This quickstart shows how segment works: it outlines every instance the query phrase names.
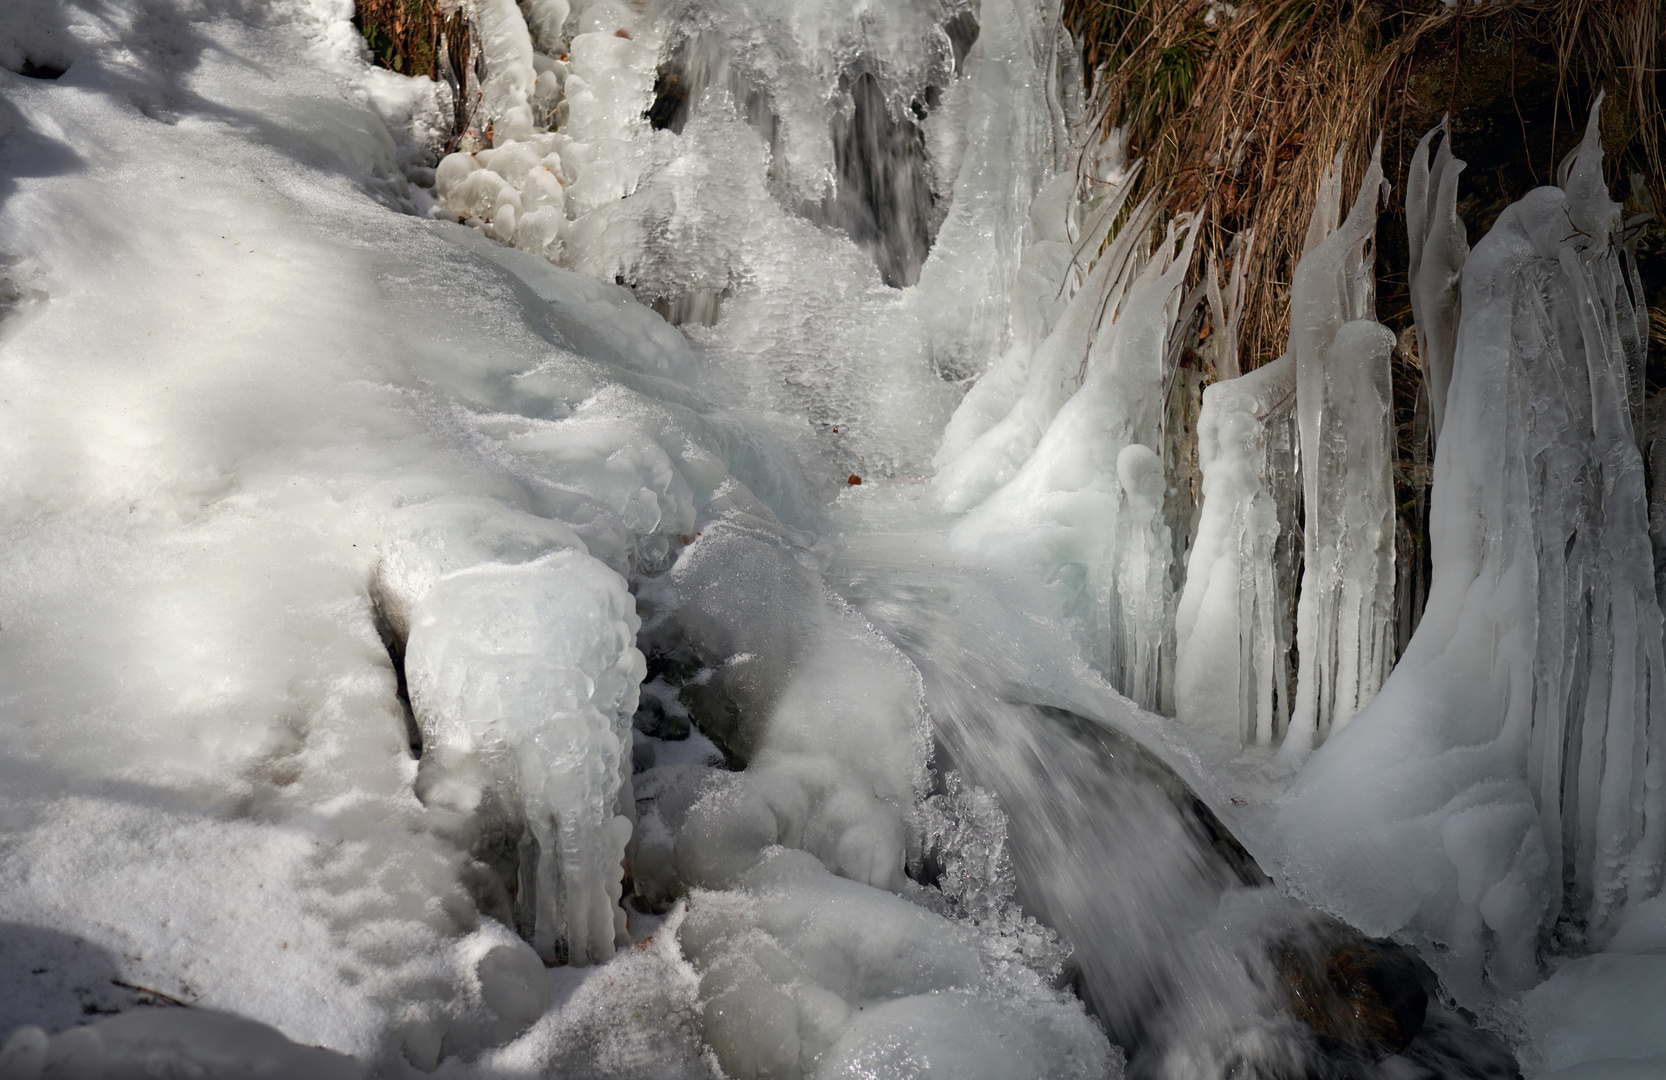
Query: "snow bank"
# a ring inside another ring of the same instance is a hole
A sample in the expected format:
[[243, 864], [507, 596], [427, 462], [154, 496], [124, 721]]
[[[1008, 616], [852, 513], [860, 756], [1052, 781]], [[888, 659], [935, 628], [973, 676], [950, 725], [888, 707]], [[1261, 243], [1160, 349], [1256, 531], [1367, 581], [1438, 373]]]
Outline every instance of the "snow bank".
[[12, 1034], [0, 1050], [0, 1075], [17, 1080], [99, 1080], [141, 1076], [178, 1075], [214, 1080], [248, 1080], [305, 1076], [326, 1080], [360, 1080], [367, 1075], [362, 1064], [326, 1050], [295, 1045], [271, 1028], [239, 1018], [194, 1010], [153, 1008], [108, 1019], [51, 1037], [37, 1027], [25, 1027]]
[[52, 81], [4, 72], [8, 132], [0, 150], [4, 274], [19, 296], [0, 320], [0, 418], [4, 720], [0, 908], [68, 960], [8, 969], [0, 986], [6, 1018], [54, 1031], [82, 1021], [82, 1004], [123, 1009], [164, 997], [241, 1016], [394, 1071], [509, 1041], [541, 1017], [550, 992], [539, 956], [509, 927], [519, 925], [546, 957], [600, 960], [627, 938], [618, 902], [631, 814], [629, 727], [643, 668], [628, 577], [670, 566], [719, 490], [769, 516], [740, 475], [790, 515], [806, 507], [784, 455], [679, 382], [695, 364], [686, 342], [625, 292], [479, 242], [469, 230], [391, 211], [420, 207], [423, 149], [441, 114], [430, 83], [368, 69], [346, 5], [293, 3], [241, 24], [204, 8], [15, 4], [0, 15], [0, 40], [18, 58], [68, 69]]

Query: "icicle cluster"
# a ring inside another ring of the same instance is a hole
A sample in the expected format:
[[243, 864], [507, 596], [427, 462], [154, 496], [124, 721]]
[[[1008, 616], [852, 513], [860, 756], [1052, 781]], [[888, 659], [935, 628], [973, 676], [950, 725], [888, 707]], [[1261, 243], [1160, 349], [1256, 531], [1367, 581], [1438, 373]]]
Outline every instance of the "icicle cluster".
[[[1435, 577], [1422, 623], [1376, 703], [1310, 761], [1282, 818], [1287, 835], [1298, 838], [1298, 884], [1335, 896], [1348, 879], [1350, 919], [1381, 932], [1410, 930], [1444, 944], [1443, 972], [1460, 991], [1475, 991], [1484, 973], [1506, 991], [1536, 982], [1539, 934], [1554, 924], [1562, 941], [1601, 948], [1630, 908], [1660, 893], [1666, 844], [1666, 661], [1651, 547], [1644, 466], [1637, 439], [1645, 342], [1640, 282], [1628, 262], [1621, 214], [1603, 182], [1595, 107], [1582, 144], [1558, 172], [1558, 186], [1538, 188], [1507, 209], [1462, 265], [1461, 312], [1435, 467], [1431, 528]], [[1422, 253], [1463, 251], [1444, 207], [1449, 186], [1443, 183]], [[1433, 312], [1451, 310], [1451, 300], [1425, 294]]]
[[[1004, 415], [996, 417], [990, 396], [970, 396], [952, 428], [960, 447], [946, 445], [936, 483], [945, 507], [971, 510], [951, 533], [951, 543], [997, 561], [1023, 564], [1060, 589], [1067, 614], [1093, 644], [1098, 663], [1114, 683], [1147, 709], [1171, 708], [1173, 669], [1172, 538], [1164, 517], [1163, 427], [1165, 394], [1173, 376], [1172, 339], [1182, 319], [1182, 288], [1200, 218], [1187, 216], [1171, 223], [1156, 251], [1146, 250], [1156, 203], [1148, 196], [1099, 257], [1051, 331], [1032, 351], [1017, 346], [986, 379], [1021, 390]], [[1090, 255], [1102, 246], [1136, 173], [1129, 169], [1091, 211], [1077, 251]]]
[[[1409, 167], [1406, 201], [1410, 296], [1433, 433], [1438, 437], [1445, 410], [1446, 395], [1450, 383], [1460, 307], [1459, 277], [1469, 251], [1465, 230], [1456, 213], [1456, 182], [1466, 163], [1452, 156], [1448, 123], [1445, 119], [1421, 139]], [[1431, 169], [1429, 148], [1437, 133], [1443, 137]]]
[[1304, 566], [1297, 616], [1298, 678], [1291, 723], [1280, 753], [1286, 764], [1297, 765], [1317, 742], [1345, 724], [1374, 695], [1393, 662], [1393, 548], [1392, 427], [1388, 364], [1394, 341], [1392, 333], [1373, 320], [1373, 239], [1383, 186], [1379, 143], [1350, 212], [1340, 226], [1340, 156], [1322, 185], [1303, 254], [1292, 282], [1290, 351], [1295, 361], [1304, 501]]

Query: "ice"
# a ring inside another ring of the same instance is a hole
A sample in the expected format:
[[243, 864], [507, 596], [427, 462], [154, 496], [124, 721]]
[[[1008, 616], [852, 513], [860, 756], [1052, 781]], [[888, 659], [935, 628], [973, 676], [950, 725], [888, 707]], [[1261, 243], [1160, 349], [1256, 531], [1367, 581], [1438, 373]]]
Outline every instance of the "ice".
[[[535, 120], [531, 101], [537, 77], [531, 38], [524, 18], [513, 0], [474, 0], [473, 9], [475, 31], [486, 76], [480, 87], [484, 115], [477, 122], [484, 121], [492, 147], [532, 137]], [[512, 223], [506, 229], [513, 231]]]
[[895, 1067], [908, 1076], [967, 1075], [965, 1053], [975, 1049], [985, 1071], [971, 1075], [1073, 1077], [1120, 1076], [1119, 1064], [1098, 1030], [1033, 976], [1018, 978], [987, 968], [969, 931], [901, 898], [829, 875], [819, 862], [802, 853], [778, 848], [738, 882], [740, 890], [693, 893], [678, 937], [701, 977], [706, 1036], [730, 1075], [769, 1077], [856, 1077]]
[[[1466, 163], [1452, 156], [1450, 127], [1445, 119], [1423, 137], [1414, 153], [1408, 174], [1406, 203], [1409, 252], [1408, 278], [1425, 388], [1431, 411], [1432, 433], [1438, 438], [1444, 416], [1460, 310], [1459, 278], [1469, 251], [1466, 232], [1456, 213], [1457, 180]], [[1432, 168], [1429, 163], [1429, 147], [1437, 133], [1443, 137]]]
[[[1024, 565], [1059, 590], [1064, 609], [1112, 682], [1146, 708], [1168, 708], [1173, 678], [1172, 597], [1169, 570], [1173, 547], [1162, 513], [1164, 483], [1160, 457], [1164, 395], [1170, 379], [1169, 345], [1179, 314], [1183, 278], [1189, 265], [1198, 219], [1181, 222], [1182, 234], [1172, 224], [1162, 244], [1133, 278], [1118, 304], [1116, 278], [1104, 267], [1127, 255], [1117, 247], [1140, 228], [1146, 216], [1138, 214], [1104, 256], [1076, 299], [1112, 293], [1107, 305], [1114, 322], [1102, 327], [1089, 352], [1070, 361], [1086, 367], [1078, 389], [1061, 402], [1034, 449], [1009, 480], [954, 527], [949, 542], [992, 563]], [[1044, 380], [1053, 393], [1069, 389], [1063, 357], [1045, 362], [1039, 351], [1031, 370], [1032, 384]], [[1085, 331], [1098, 310], [1096, 303], [1081, 315]], [[1073, 322], [1068, 310], [1055, 337]]]
[[1563, 186], [1539, 188], [1506, 210], [1464, 265], [1462, 315], [1435, 479], [1431, 528], [1435, 574], [1423, 622], [1374, 704], [1321, 748], [1296, 781], [1280, 822], [1292, 845], [1291, 880], [1369, 930], [1441, 943], [1432, 959], [1459, 996], [1483, 1002], [1489, 985], [1510, 993], [1536, 983], [1539, 935], [1558, 921], [1591, 948], [1609, 942], [1626, 914], [1660, 893], [1661, 845], [1666, 836], [1655, 776], [1666, 726], [1656, 714], [1663, 671], [1661, 615], [1655, 594], [1642, 463], [1635, 440], [1629, 386], [1641, 348], [1638, 292], [1614, 238], [1620, 213], [1602, 185], [1596, 109], [1583, 141], [1560, 171]]
[[[976, 1038], [990, 1009], [1007, 1016], [1011, 1053], [1039, 1076], [1100, 1076], [1113, 1066], [1110, 1049], [1076, 1004], [1062, 999], [1027, 967], [1015, 972], [1012, 936], [1034, 939], [1015, 953], [1051, 959], [1047, 933], [1009, 910], [974, 865], [956, 896], [970, 903], [935, 914], [924, 889], [904, 873], [921, 856], [918, 802], [925, 792], [928, 745], [918, 672], [864, 620], [823, 591], [820, 560], [790, 534], [739, 517], [708, 527], [651, 593], [667, 641], [687, 641], [705, 667], [683, 683], [682, 700], [748, 764], [742, 773], [725, 772], [707, 763], [664, 761], [636, 778], [643, 827], [634, 872], [651, 883], [679, 881], [693, 888], [678, 939], [700, 977], [701, 1032], [730, 1076], [837, 1076], [886, 1044], [889, 1021], [875, 1028], [867, 1012], [918, 1008], [940, 1025], [916, 1051]], [[763, 724], [724, 726], [732, 715], [766, 717]], [[938, 831], [938, 851], [963, 849]]]
[[[0, 718], [1, 1072], [273, 1074], [632, 1077], [936, 1075], [1082, 1077], [1153, 1075], [1319, 1072], [1341, 1059], [1287, 1010], [1279, 958], [1352, 933], [1269, 886], [1259, 862], [1328, 909], [1423, 948], [1451, 993], [1519, 1036], [1536, 1069], [1622, 1070], [1662, 1054], [1632, 1011], [1654, 994], [1661, 943], [1658, 683], [1662, 648], [1635, 436], [1644, 367], [1635, 288], [1591, 136], [1552, 189], [1510, 210], [1466, 266], [1437, 496], [1438, 597], [1401, 670], [1376, 698], [1386, 543], [1386, 333], [1367, 318], [1375, 176], [1345, 222], [1334, 172], [1311, 225], [1289, 357], [1237, 377], [1246, 236], [1224, 286], [1182, 289], [1200, 219], [1126, 205], [1136, 171], [1084, 113], [1077, 53], [1050, 2], [479, 0], [457, 154], [438, 158], [455, 105], [443, 85], [374, 70], [342, 0], [273, 0], [256, 20], [222, 0], [20, 0], [0, 11]], [[1186, 506], [1169, 488], [1176, 358], [1208, 293], [1216, 374], [1200, 435], [1206, 493], [1184, 593], [1174, 596]], [[1297, 437], [1311, 484], [1304, 687], [1314, 690], [1292, 757], [1328, 733], [1269, 827], [1284, 780], [1263, 769], [1285, 729]], [[1443, 148], [1422, 201], [1419, 321], [1438, 322], [1455, 166]], [[1404, 1074], [1467, 1028], [1439, 1008], [1417, 1047], [1365, 1069]]]
[[[716, 327], [698, 335], [722, 362], [704, 372], [715, 394], [809, 421], [818, 433], [813, 452], [818, 477], [923, 470], [958, 397], [954, 382], [981, 372], [1003, 346], [1027, 211], [1044, 179], [1064, 164], [1063, 135], [1082, 107], [1073, 49], [1056, 47], [1061, 32], [1035, 4], [1010, 0], [973, 14], [963, 4], [926, 0], [864, 7], [737, 0], [727, 5], [673, 5], [657, 19], [612, 1], [574, 7], [558, 131], [516, 132], [489, 151], [454, 155], [440, 163], [437, 193], [444, 210], [505, 242], [607, 281], [622, 280], [675, 321]], [[896, 253], [863, 254], [876, 215], [906, 214], [922, 231], [906, 272], [887, 289], [877, 274]], [[887, 131], [886, 179], [867, 191], [849, 154]], [[672, 66], [676, 97], [654, 98], [661, 52]], [[847, 360], [831, 363], [826, 349], [836, 341]]]
[[[1007, 354], [969, 392], [949, 424], [937, 457], [939, 469], [935, 480], [944, 509], [960, 513], [976, 507], [1015, 476], [1035, 450], [1059, 410], [1081, 385], [1092, 347], [1139, 267], [1135, 252], [1154, 219], [1154, 201], [1148, 198], [1136, 209], [1109, 249], [1101, 254], [1045, 338], [1026, 349], [1022, 344]], [[1097, 248], [1131, 189], [1134, 176], [1131, 172], [1123, 186], [1106, 193], [1096, 229], [1090, 231], [1081, 246], [1089, 252]], [[1068, 283], [1058, 283], [1061, 293]]]
[[1305, 555], [1297, 611], [1298, 669], [1294, 705], [1278, 758], [1285, 768], [1296, 768], [1317, 743], [1344, 726], [1374, 695], [1393, 662], [1394, 496], [1391, 474], [1393, 425], [1388, 376], [1393, 334], [1372, 320], [1373, 236], [1383, 187], [1379, 145], [1375, 150], [1353, 206], [1339, 226], [1340, 155], [1324, 181], [1292, 284], [1290, 350], [1295, 367], [1296, 411], [1301, 447]]
[[[128, 1010], [156, 995], [238, 1015], [389, 1072], [480, 1053], [537, 1027], [547, 999], [543, 955], [599, 961], [620, 941], [622, 865], [633, 807], [627, 738], [642, 673], [629, 577], [664, 572], [710, 515], [739, 504], [768, 519], [804, 517], [809, 505], [784, 450], [684, 384], [698, 364], [685, 339], [623, 291], [419, 215], [422, 148], [443, 115], [435, 84], [370, 70], [344, 5], [278, 4], [259, 28], [157, 6], [140, 34], [126, 6], [25, 5], [0, 12], [0, 40], [28, 51], [50, 29], [73, 71], [48, 81], [6, 73], [7, 124], [30, 133], [5, 145], [5, 274], [17, 289], [0, 325], [4, 401], [4, 714], [1, 904], [23, 940], [57, 941], [0, 979], [5, 1018], [55, 1032], [85, 1021], [81, 1003]], [[508, 178], [538, 171], [509, 142], [487, 159]], [[15, 153], [33, 144], [46, 171], [29, 174]]]
[[1619, 1075], [1659, 1075], [1658, 1065], [1666, 1059], [1666, 1034], [1660, 1022], [1661, 1002], [1666, 999], [1666, 956], [1659, 953], [1621, 954], [1606, 952], [1570, 961], [1522, 998], [1522, 1020], [1530, 1040], [1529, 1063], [1543, 1074], [1562, 1075], [1558, 1070], [1571, 1070], [1583, 1065], [1590, 1075], [1601, 1076], [1598, 1066]]
[[626, 937], [617, 868], [631, 831], [634, 803], [628, 794], [630, 721], [645, 665], [633, 642], [639, 622], [624, 580], [581, 552], [567, 550], [519, 564], [484, 564], [449, 572], [412, 603], [405, 657], [412, 706], [429, 748], [444, 760], [478, 752], [506, 771], [519, 795], [531, 849], [521, 859], [537, 864], [535, 874], [524, 871], [521, 886], [536, 895], [531, 940], [542, 956], [578, 963], [605, 960]]
[[1294, 360], [1287, 354], [1247, 374], [1214, 383], [1205, 390], [1199, 422], [1199, 456], [1203, 479], [1199, 522], [1186, 567], [1185, 585], [1176, 610], [1176, 712], [1183, 720], [1204, 722], [1233, 733], [1246, 744], [1272, 747], [1288, 728], [1290, 705], [1291, 596], [1295, 585], [1298, 439], [1295, 427], [1296, 386]]
[[[960, 457], [970, 445], [1004, 417], [1025, 389], [1031, 358], [1038, 346], [1049, 338], [1065, 305], [1079, 282], [1068, 227], [1076, 213], [1077, 177], [1066, 172], [1049, 179], [1032, 203], [1029, 220], [1031, 237], [1024, 247], [1010, 315], [1012, 341], [999, 359], [972, 385], [945, 427], [934, 461], [941, 469]], [[1080, 246], [1097, 248], [1111, 216], [1100, 214], [1097, 228]], [[1130, 188], [1126, 184], [1110, 192], [1106, 202], [1119, 208]]]

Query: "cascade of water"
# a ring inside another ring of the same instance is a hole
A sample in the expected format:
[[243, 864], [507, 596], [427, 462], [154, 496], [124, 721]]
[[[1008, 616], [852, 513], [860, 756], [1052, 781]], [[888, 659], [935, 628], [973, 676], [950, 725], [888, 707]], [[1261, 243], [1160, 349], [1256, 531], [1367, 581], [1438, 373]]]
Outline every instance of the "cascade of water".
[[[972, 911], [999, 918], [998, 899], [1008, 892], [1064, 936], [1075, 984], [1116, 1043], [1129, 1051], [1128, 1076], [1140, 1078], [1288, 1075], [1365, 1077], [1463, 1075], [1502, 1079], [1514, 1073], [1507, 1057], [1430, 1005], [1423, 1037], [1378, 1065], [1382, 1047], [1356, 1057], [1347, 1035], [1329, 1043], [1289, 1013], [1293, 956], [1336, 950], [1351, 932], [1278, 893], [1231, 834], [1163, 758], [1117, 730], [1133, 711], [1100, 681], [1067, 661], [1074, 648], [1057, 624], [1012, 625], [997, 613], [1039, 606], [1023, 584], [965, 568], [949, 579], [912, 557], [908, 543], [871, 537], [845, 551], [829, 574], [840, 592], [917, 667], [950, 798], [969, 809], [958, 816], [965, 846], [952, 871], [975, 879], [953, 885]], [[977, 801], [978, 792], [994, 793], [1001, 809], [993, 812]], [[1383, 983], [1371, 1011], [1397, 992]], [[1063, 708], [1028, 704], [1049, 699]]]

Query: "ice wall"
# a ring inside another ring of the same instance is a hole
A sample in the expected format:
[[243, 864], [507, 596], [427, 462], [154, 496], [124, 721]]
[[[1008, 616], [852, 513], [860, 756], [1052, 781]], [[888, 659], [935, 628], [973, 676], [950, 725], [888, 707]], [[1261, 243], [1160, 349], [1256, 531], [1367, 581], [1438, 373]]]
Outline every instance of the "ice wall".
[[1292, 279], [1290, 349], [1295, 369], [1304, 502], [1304, 564], [1297, 611], [1298, 675], [1290, 726], [1280, 750], [1280, 762], [1293, 769], [1329, 732], [1341, 728], [1374, 695], [1393, 662], [1394, 503], [1392, 481], [1392, 421], [1388, 366], [1394, 335], [1373, 321], [1373, 239], [1383, 186], [1379, 142], [1346, 220], [1333, 225], [1339, 212], [1340, 156], [1322, 185], [1303, 254]]
[[[694, 335], [720, 362], [705, 369], [714, 393], [809, 424], [816, 436], [805, 442], [819, 476], [923, 470], [960, 395], [957, 383], [981, 373], [1007, 345], [1009, 306], [1027, 230], [1063, 234], [1067, 208], [1026, 221], [1040, 184], [1065, 162], [1064, 140], [1081, 109], [1080, 69], [1053, 12], [1033, 0], [1003, 0], [974, 9], [958, 0], [919, 0], [875, 6], [740, 0], [718, 4], [674, 4], [653, 12], [604, 0], [580, 0], [565, 21], [565, 39], [547, 40], [553, 20], [535, 10], [535, 49], [499, 49], [515, 76], [497, 111], [517, 115], [522, 88], [538, 115], [547, 103], [555, 129], [493, 128], [493, 148], [442, 161], [435, 190], [445, 211], [506, 242], [608, 281], [622, 281]], [[882, 232], [904, 219], [925, 230], [930, 249], [912, 288], [888, 288], [865, 249], [887, 246]], [[845, 160], [880, 128], [887, 132], [874, 161]], [[927, 204], [865, 206], [863, 199], [905, 197]]]
[[1623, 223], [1603, 183], [1597, 108], [1581, 144], [1559, 170], [1559, 186], [1538, 188], [1505, 211], [1463, 266], [1461, 318], [1435, 473], [1431, 529], [1435, 575], [1423, 621], [1377, 701], [1312, 757], [1280, 819], [1293, 851], [1290, 879], [1370, 931], [1404, 933], [1441, 946], [1431, 955], [1460, 995], [1481, 995], [1484, 978], [1509, 991], [1538, 980], [1537, 947], [1553, 927], [1563, 947], [1601, 946], [1628, 910], [1659, 893], [1666, 831], [1661, 795], [1666, 764], [1661, 613], [1654, 588], [1644, 476], [1628, 388], [1643, 355], [1640, 288], [1618, 238]]

